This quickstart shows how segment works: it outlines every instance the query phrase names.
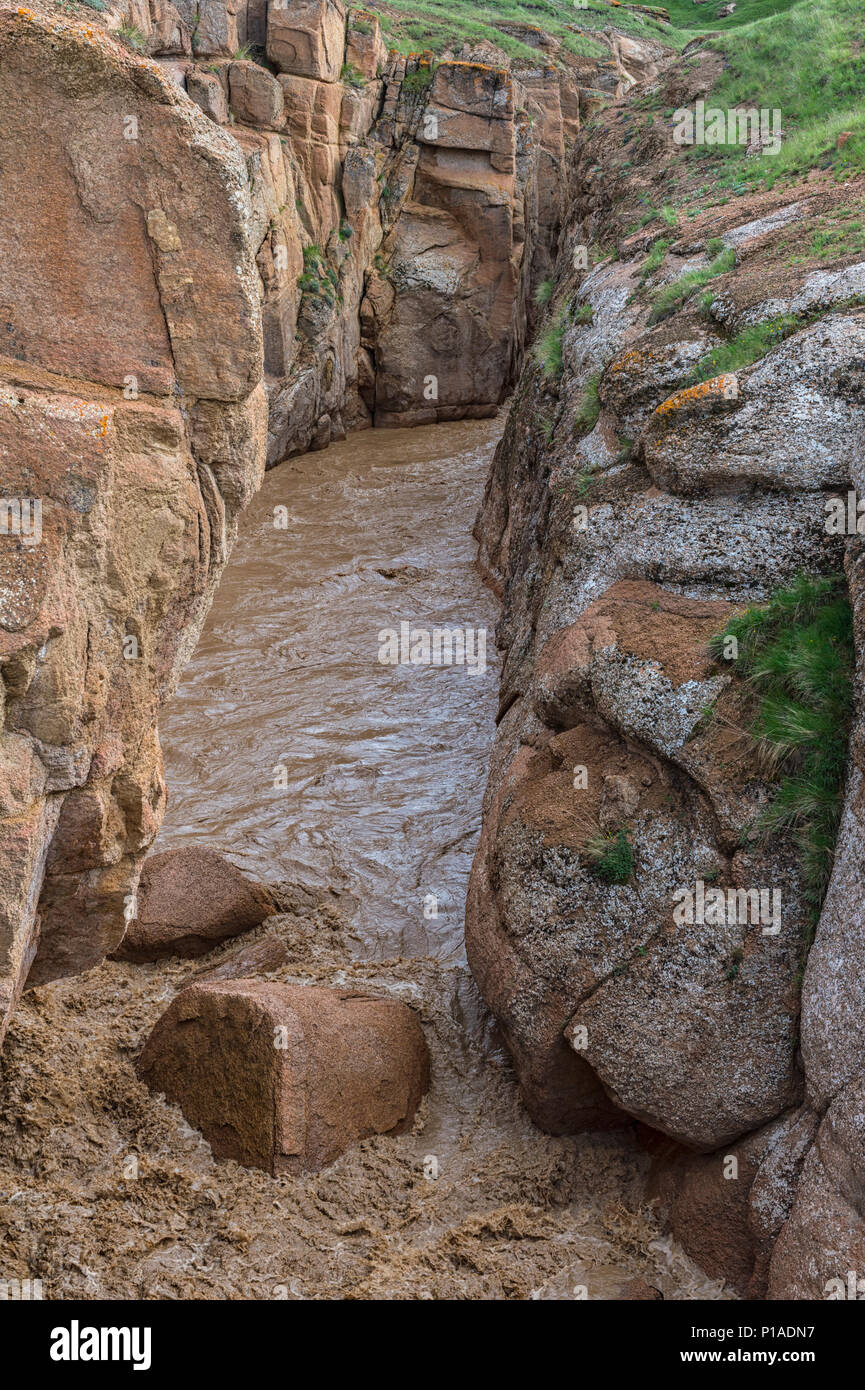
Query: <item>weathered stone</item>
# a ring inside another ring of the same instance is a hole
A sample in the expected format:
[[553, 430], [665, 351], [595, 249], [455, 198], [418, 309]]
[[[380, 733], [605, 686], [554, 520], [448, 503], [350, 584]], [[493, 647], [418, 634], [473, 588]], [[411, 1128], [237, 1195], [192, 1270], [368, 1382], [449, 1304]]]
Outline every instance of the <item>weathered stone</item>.
[[208, 117], [218, 124], [225, 124], [228, 119], [228, 101], [225, 86], [218, 75], [205, 71], [200, 68], [192, 68], [187, 75], [187, 90], [190, 96]]
[[[245, 165], [235, 143], [205, 117], [157, 64], [135, 57], [91, 25], [9, 9], [0, 15], [3, 79], [0, 88], [0, 150], [6, 194], [0, 213], [0, 246], [7, 273], [0, 420], [5, 494], [40, 501], [39, 535], [0, 535], [0, 653], [5, 689], [0, 768], [9, 767], [0, 796], [0, 841], [7, 846], [0, 886], [0, 1000], [8, 1008], [22, 987], [90, 967], [121, 938], [142, 860], [160, 825], [165, 796], [155, 718], [195, 642], [234, 535], [237, 511], [261, 478], [264, 433], [255, 402], [262, 364], [260, 314]], [[188, 420], [204, 397], [213, 466], [197, 458]], [[27, 114], [40, 109], [54, 134], [46, 142]], [[38, 238], [20, 235], [23, 207], [41, 231]]]
[[145, 861], [138, 888], [135, 914], [116, 953], [118, 958], [136, 961], [148, 961], [171, 955], [199, 957], [227, 938], [253, 929], [275, 911], [273, 900], [266, 890], [250, 881], [232, 864], [214, 851], [194, 846], [153, 855]]
[[314, 1171], [327, 1165], [350, 1146], [373, 1134], [400, 1134], [409, 1128], [429, 1081], [429, 1058], [418, 1016], [401, 1003], [336, 990], [243, 980], [193, 985], [181, 992], [153, 1029], [137, 1066], [148, 1086], [180, 1104], [188, 1121], [202, 1131], [217, 1156], [274, 1173]]
[[[845, 542], [827, 529], [826, 493], [862, 488], [861, 265], [793, 269], [784, 253], [791, 224], [826, 208], [795, 192], [765, 197], [682, 234], [650, 277], [642, 260], [655, 237], [620, 235], [636, 207], [619, 176], [623, 154], [665, 176], [669, 151], [656, 132], [634, 133], [622, 106], [601, 112], [594, 94], [629, 84], [626, 49], [616, 42], [617, 62], [582, 94], [582, 113], [597, 113], [575, 168], [577, 204], [555, 273], [553, 313], [564, 313], [560, 372], [549, 361], [526, 370], [496, 456], [477, 529], [482, 569], [504, 598], [498, 637], [505, 652], [499, 724], [467, 908], [467, 948], [473, 973], [504, 1031], [532, 1117], [553, 1131], [614, 1122], [617, 1109], [677, 1142], [667, 1190], [674, 1234], [708, 1271], [751, 1296], [823, 1297], [828, 1283], [861, 1266], [861, 1059], [855, 1042], [862, 1006], [860, 951], [863, 739], [857, 713], [834, 872], [805, 974], [798, 1058], [799, 980], [810, 928], [799, 847], [781, 834], [741, 847], [775, 792], [748, 734], [756, 714], [754, 694], [724, 661], [711, 661], [705, 643], [738, 605], [761, 603], [796, 576], [838, 570]], [[802, 325], [739, 371], [690, 385], [697, 364], [725, 336], [782, 313], [800, 315]], [[737, 249], [737, 261], [697, 313], [696, 295], [652, 327], [657, 289], [706, 264], [714, 237]], [[665, 93], [673, 107], [707, 94], [721, 73], [714, 54], [671, 67]], [[723, 889], [724, 917], [709, 924], [673, 914], [673, 893], [696, 883]], [[601, 885], [594, 836], [623, 832], [632, 847], [633, 869], [620, 866], [621, 881]], [[763, 931], [739, 906], [756, 886], [781, 893], [780, 930]], [[863, 644], [859, 538], [846, 541], [858, 661]], [[574, 255], [582, 244], [607, 234], [619, 257], [588, 270]], [[723, 1177], [727, 1158], [739, 1161], [739, 1182]], [[653, 54], [638, 51], [632, 64], [652, 71]], [[592, 1081], [601, 1081], [611, 1107], [605, 1113]]]
[[[843, 488], [865, 445], [865, 395], [847, 385], [857, 375], [865, 346], [865, 315], [837, 317], [804, 329], [768, 354], [758, 365], [731, 378], [716, 378], [676, 394], [656, 408], [642, 436], [645, 460], [657, 485], [685, 494], [709, 487], [759, 483], [772, 488]], [[767, 448], [767, 421], [784, 420], [785, 428]], [[714, 388], [729, 379], [731, 394]], [[820, 431], [815, 433], [814, 421], [820, 419]], [[702, 408], [711, 401], [715, 408]]]
[[513, 84], [508, 70], [491, 68], [481, 64], [445, 62], [437, 66], [425, 112], [425, 122], [419, 136], [425, 143], [493, 153], [513, 157], [515, 150]]
[[865, 1086], [861, 1078], [849, 1085], [832, 1101], [804, 1163], [791, 1213], [777, 1241], [771, 1260], [768, 1295], [769, 1299], [862, 1299], [865, 1294], [865, 1098]]
[[267, 128], [276, 128], [282, 124], [285, 104], [282, 88], [277, 80], [264, 68], [253, 62], [237, 61], [230, 64], [229, 73], [230, 107], [236, 118], [246, 124]]
[[360, 9], [354, 9], [349, 12], [345, 58], [345, 62], [369, 81], [379, 76], [387, 57], [387, 48], [382, 38], [379, 18], [374, 13]]
[[668, 1145], [665, 1151], [654, 1135], [649, 1148], [656, 1150], [649, 1192], [664, 1204], [673, 1234], [711, 1277], [726, 1283], [742, 1297], [754, 1299], [766, 1297], [770, 1261], [777, 1236], [790, 1214], [802, 1165], [816, 1131], [817, 1121], [813, 1112], [805, 1109], [774, 1121], [736, 1143], [707, 1155], [697, 1155]]
[[330, 82], [338, 80], [344, 59], [346, 20], [346, 10], [341, 0], [282, 0], [268, 5], [267, 20], [267, 56], [282, 72]]
[[[176, 0], [176, 7], [190, 36], [193, 54], [198, 58], [210, 56], [230, 56], [237, 51], [240, 42], [238, 20], [243, 0]], [[161, 5], [165, 0], [158, 0]]]

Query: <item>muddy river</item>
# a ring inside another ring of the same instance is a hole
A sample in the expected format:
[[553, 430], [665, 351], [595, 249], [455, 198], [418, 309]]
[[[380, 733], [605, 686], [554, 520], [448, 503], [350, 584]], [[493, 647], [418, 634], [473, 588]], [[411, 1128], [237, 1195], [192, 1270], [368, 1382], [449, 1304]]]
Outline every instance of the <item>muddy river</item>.
[[[478, 576], [471, 530], [500, 422], [458, 422], [429, 429], [363, 432], [322, 453], [292, 460], [271, 471], [250, 508], [193, 660], [160, 726], [169, 786], [169, 805], [158, 848], [208, 841], [245, 869], [270, 881], [329, 888], [340, 895], [370, 957], [431, 954], [443, 960], [461, 956], [465, 889], [478, 832], [499, 677], [493, 634], [497, 604]], [[415, 634], [439, 629], [461, 634], [474, 663], [459, 663], [459, 637], [440, 647], [440, 663], [386, 664], [388, 632], [398, 640], [409, 623], [409, 659]]]
[[138, 1083], [133, 1062], [155, 1021], [185, 982], [239, 950], [231, 941], [201, 962], [115, 963], [27, 994], [13, 1020], [0, 1062], [0, 1252], [5, 1277], [42, 1278], [45, 1297], [289, 1299], [353, 1298], [607, 1299], [639, 1277], [674, 1299], [723, 1296], [659, 1229], [644, 1196], [645, 1161], [626, 1134], [554, 1139], [535, 1130], [521, 1106], [509, 1060], [468, 973], [462, 949], [463, 912], [496, 709], [495, 602], [476, 575], [471, 527], [501, 422], [466, 422], [425, 429], [357, 434], [329, 451], [292, 460], [270, 473], [248, 513], [197, 650], [161, 725], [171, 804], [156, 847], [209, 844], [276, 889], [283, 911], [244, 939], [279, 938], [288, 959], [270, 978], [359, 988], [398, 997], [420, 1011], [432, 1057], [432, 1084], [411, 1134], [368, 1139], [317, 1175], [274, 1178], [215, 1159], [179, 1111]]

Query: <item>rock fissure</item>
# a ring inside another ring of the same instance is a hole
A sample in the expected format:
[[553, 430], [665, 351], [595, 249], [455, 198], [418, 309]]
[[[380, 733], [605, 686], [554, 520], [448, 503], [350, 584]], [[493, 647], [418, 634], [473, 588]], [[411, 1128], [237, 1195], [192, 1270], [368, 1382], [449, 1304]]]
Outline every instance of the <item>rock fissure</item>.
[[[49, 10], [0, 9], [0, 247], [8, 264], [0, 393], [3, 492], [41, 501], [41, 537], [0, 537], [2, 716], [0, 752], [0, 1031], [24, 990], [95, 967], [110, 954], [211, 950], [215, 938], [162, 920], [149, 933], [136, 896], [166, 800], [157, 720], [194, 648], [245, 509], [269, 468], [363, 430], [491, 416], [516, 389], [477, 522], [480, 568], [504, 602], [497, 636], [505, 655], [495, 746], [466, 918], [468, 961], [512, 1053], [528, 1113], [552, 1135], [639, 1125], [674, 1233], [707, 1271], [749, 1297], [821, 1297], [839, 1249], [851, 1269], [865, 1264], [863, 1077], [849, 1034], [861, 1015], [861, 712], [854, 719], [842, 823], [820, 923], [800, 981], [809, 904], [795, 835], [753, 833], [775, 792], [771, 771], [745, 736], [753, 692], [706, 644], [735, 612], [784, 592], [799, 575], [846, 570], [861, 661], [861, 542], [822, 525], [833, 490], [859, 487], [864, 436], [862, 262], [827, 271], [781, 264], [790, 226], [824, 214], [824, 194], [780, 187], [715, 205], [685, 234], [673, 208], [653, 212], [659, 234], [627, 226], [682, 160], [654, 114], [631, 150], [636, 114], [727, 78], [708, 37], [690, 62], [610, 28], [598, 59], [581, 58], [517, 25], [519, 42], [550, 49], [555, 65], [457, 44], [440, 59], [386, 49], [378, 18], [330, 0], [190, 6], [113, 0], [90, 25]], [[324, 1166], [350, 1141], [406, 1131], [430, 1082], [426, 1045], [415, 1012], [394, 1000], [234, 975], [188, 982], [153, 1031], [138, 1067], [207, 1137], [215, 1153], [276, 1174]], [[745, 896], [771, 885], [785, 904], [779, 923], [675, 916], [673, 895], [698, 884]], [[629, 883], [593, 873], [591, 837], [625, 833], [635, 862]], [[323, 1033], [363, 1019], [365, 1070], [330, 1063]], [[748, 1181], [726, 1193], [717, 1173], [728, 1150], [740, 1158]], [[269, 1033], [288, 1026], [291, 1056], [269, 1055]], [[252, 1060], [227, 1045], [224, 1031], [255, 1039]], [[142, 51], [131, 55], [119, 41], [132, 23]]]

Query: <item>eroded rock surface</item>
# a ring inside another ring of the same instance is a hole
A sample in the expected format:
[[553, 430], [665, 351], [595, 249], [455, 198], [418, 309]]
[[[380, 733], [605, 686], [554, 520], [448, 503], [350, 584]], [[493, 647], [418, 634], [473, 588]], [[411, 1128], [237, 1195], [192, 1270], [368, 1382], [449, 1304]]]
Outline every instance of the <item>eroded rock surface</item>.
[[[721, 206], [665, 239], [633, 230], [638, 201], [679, 155], [657, 123], [636, 135], [626, 105], [598, 116], [573, 173], [577, 196], [564, 234], [550, 313], [561, 323], [561, 372], [539, 355], [525, 368], [478, 519], [481, 567], [504, 599], [499, 641], [505, 652], [499, 724], [466, 918], [472, 972], [505, 1031], [531, 1115], [556, 1134], [638, 1120], [654, 1158], [658, 1187], [675, 1234], [708, 1272], [748, 1297], [826, 1298], [830, 1280], [862, 1264], [861, 1055], [852, 1018], [861, 1012], [861, 715], [854, 726], [844, 816], [832, 880], [813, 944], [797, 846], [783, 834], [764, 842], [748, 832], [774, 791], [747, 733], [756, 708], [734, 662], [711, 659], [706, 642], [744, 605], [761, 602], [800, 573], [848, 572], [861, 663], [861, 540], [836, 534], [826, 525], [828, 500], [860, 486], [863, 416], [861, 266], [852, 254], [826, 270], [784, 259], [792, 226], [831, 207], [831, 191], [792, 189], [738, 208]], [[777, 889], [782, 911], [771, 925], [738, 912], [703, 917], [677, 915], [683, 889], [737, 902], [747, 889]], [[745, 366], [713, 375], [704, 365], [737, 332], [785, 314]], [[736, 252], [715, 275], [701, 310], [694, 294], [658, 296], [717, 254], [718, 244]], [[671, 92], [699, 71], [704, 92], [718, 73], [709, 54], [646, 79]], [[598, 872], [598, 839], [623, 835], [633, 858], [618, 882]], [[583, 272], [575, 248], [616, 244], [614, 260], [597, 250]]]
[[193, 846], [149, 856], [143, 868], [136, 897], [136, 915], [130, 922], [116, 955], [122, 959], [144, 961], [175, 955], [195, 957], [204, 954], [228, 938], [252, 930], [276, 910], [270, 894], [261, 886], [252, 882], [219, 853]]
[[[22, 11], [0, 11], [0, 161], [3, 184], [0, 236], [5, 269], [0, 401], [4, 496], [39, 505], [39, 537], [12, 529], [0, 538], [0, 651], [4, 694], [0, 760], [0, 1000], [4, 1020], [26, 978], [33, 985], [97, 963], [122, 938], [143, 857], [159, 826], [165, 800], [156, 718], [195, 642], [235, 532], [237, 514], [258, 486], [263, 471], [266, 423], [260, 308], [247, 170], [236, 143], [205, 118], [154, 63], [131, 57], [99, 31]], [[36, 110], [50, 126], [51, 139], [32, 120]]]

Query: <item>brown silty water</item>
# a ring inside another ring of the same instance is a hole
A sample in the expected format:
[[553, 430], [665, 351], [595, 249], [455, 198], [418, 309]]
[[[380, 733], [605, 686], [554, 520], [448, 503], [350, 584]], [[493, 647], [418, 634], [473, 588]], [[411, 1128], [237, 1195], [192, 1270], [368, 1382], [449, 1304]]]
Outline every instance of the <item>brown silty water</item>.
[[[25, 995], [0, 1058], [0, 1277], [42, 1277], [46, 1298], [615, 1298], [625, 1281], [639, 1276], [673, 1299], [725, 1297], [659, 1229], [643, 1198], [644, 1162], [625, 1135], [552, 1138], [534, 1128], [520, 1104], [512, 1068], [465, 965], [462, 941], [465, 891], [476, 840], [497, 699], [498, 671], [492, 639], [496, 603], [477, 576], [471, 526], [501, 421], [357, 434], [326, 452], [291, 460], [270, 473], [248, 513], [196, 653], [161, 724], [171, 805], [156, 849], [206, 843], [274, 887], [284, 910], [243, 941], [276, 936], [288, 947], [288, 964], [268, 978], [358, 987], [400, 998], [420, 1011], [432, 1057], [432, 1086], [411, 1134], [368, 1139], [316, 1176], [275, 1178], [215, 1159], [177, 1108], [150, 1094], [134, 1077], [134, 1060], [151, 1027], [183, 982], [239, 950], [234, 941], [200, 961], [138, 966], [117, 962]], [[401, 626], [487, 629], [487, 667], [381, 664], [379, 634]]]

